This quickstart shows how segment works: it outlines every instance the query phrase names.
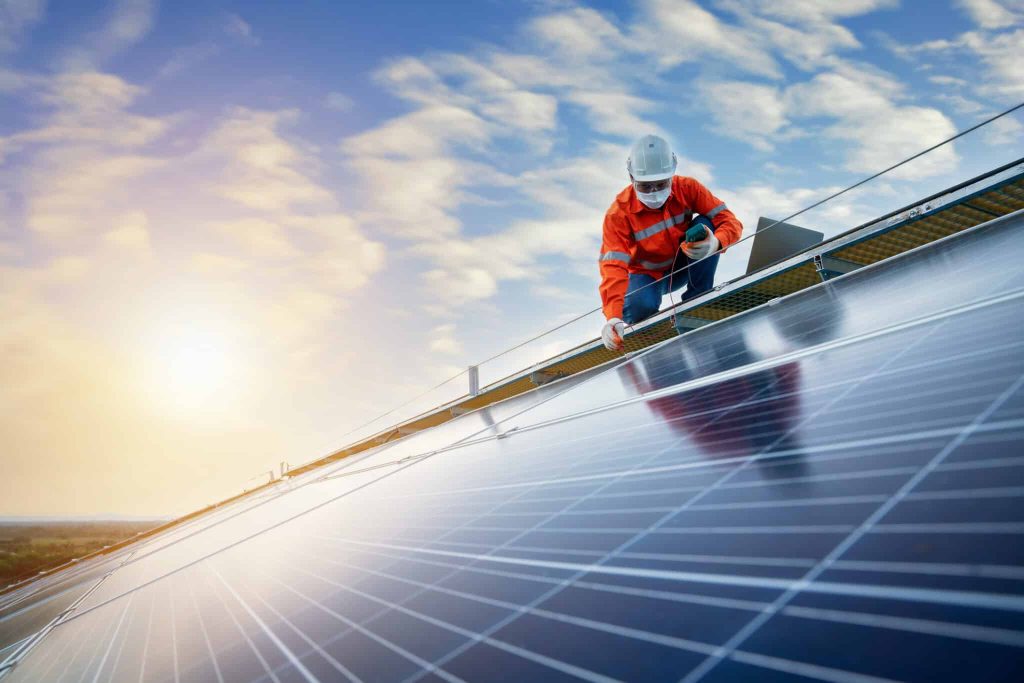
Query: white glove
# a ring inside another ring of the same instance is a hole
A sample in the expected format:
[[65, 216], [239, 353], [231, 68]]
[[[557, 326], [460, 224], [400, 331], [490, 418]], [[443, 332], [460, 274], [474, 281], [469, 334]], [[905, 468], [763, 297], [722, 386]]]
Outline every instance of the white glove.
[[709, 235], [706, 239], [696, 242], [683, 242], [681, 248], [685, 255], [694, 261], [702, 259], [718, 251], [720, 247], [720, 243], [712, 230], [706, 229], [707, 234]]
[[602, 330], [601, 335], [603, 343], [608, 350], [614, 351], [622, 349], [622, 341], [625, 331], [625, 324], [620, 318], [612, 318], [607, 321]]

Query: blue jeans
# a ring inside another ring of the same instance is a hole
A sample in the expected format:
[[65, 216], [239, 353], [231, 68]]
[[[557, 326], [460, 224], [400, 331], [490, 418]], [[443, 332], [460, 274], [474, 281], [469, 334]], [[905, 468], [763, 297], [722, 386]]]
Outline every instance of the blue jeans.
[[[686, 285], [687, 289], [682, 297], [682, 301], [687, 301], [712, 289], [719, 258], [718, 253], [698, 262], [691, 261], [681, 250], [677, 250], [675, 259], [670, 272], [658, 279], [646, 274], [630, 273], [628, 283], [628, 287], [624, 302], [623, 319], [627, 324], [637, 323], [657, 313], [660, 307], [662, 297], [671, 291], [676, 291]], [[710, 221], [702, 216], [697, 216], [690, 225], [703, 224], [713, 230]], [[697, 264], [686, 269], [692, 262]]]

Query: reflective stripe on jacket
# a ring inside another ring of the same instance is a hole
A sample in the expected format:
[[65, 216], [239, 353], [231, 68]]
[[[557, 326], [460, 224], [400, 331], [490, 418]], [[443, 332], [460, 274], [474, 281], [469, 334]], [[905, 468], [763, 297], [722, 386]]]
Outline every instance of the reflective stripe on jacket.
[[699, 181], [691, 177], [673, 176], [671, 196], [660, 209], [649, 209], [639, 201], [631, 184], [621, 191], [606, 213], [603, 230], [603, 240], [599, 262], [601, 277], [600, 291], [605, 318], [622, 317], [622, 310], [630, 273], [645, 273], [659, 279], [672, 264], [693, 214], [702, 214], [712, 222], [715, 234], [723, 251], [740, 238], [742, 226], [733, 213]]

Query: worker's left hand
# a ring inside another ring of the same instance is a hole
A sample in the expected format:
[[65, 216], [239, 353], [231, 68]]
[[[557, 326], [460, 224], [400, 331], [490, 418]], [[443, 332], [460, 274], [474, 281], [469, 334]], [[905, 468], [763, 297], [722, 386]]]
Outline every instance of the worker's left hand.
[[707, 237], [703, 240], [695, 242], [682, 242], [681, 248], [685, 255], [694, 261], [702, 259], [718, 251], [720, 247], [720, 243], [712, 230], [706, 228]]

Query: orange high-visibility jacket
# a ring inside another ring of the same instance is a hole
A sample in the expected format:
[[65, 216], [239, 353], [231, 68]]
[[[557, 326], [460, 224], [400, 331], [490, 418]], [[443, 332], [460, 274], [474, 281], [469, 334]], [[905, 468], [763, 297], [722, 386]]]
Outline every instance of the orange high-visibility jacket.
[[659, 279], [671, 267], [691, 219], [695, 213], [704, 215], [711, 221], [723, 251], [741, 237], [742, 225], [731, 211], [700, 182], [691, 177], [673, 176], [671, 196], [660, 209], [650, 209], [640, 202], [631, 183], [620, 192], [606, 213], [599, 265], [602, 280], [599, 288], [606, 319], [621, 318], [630, 273], [644, 273]]

